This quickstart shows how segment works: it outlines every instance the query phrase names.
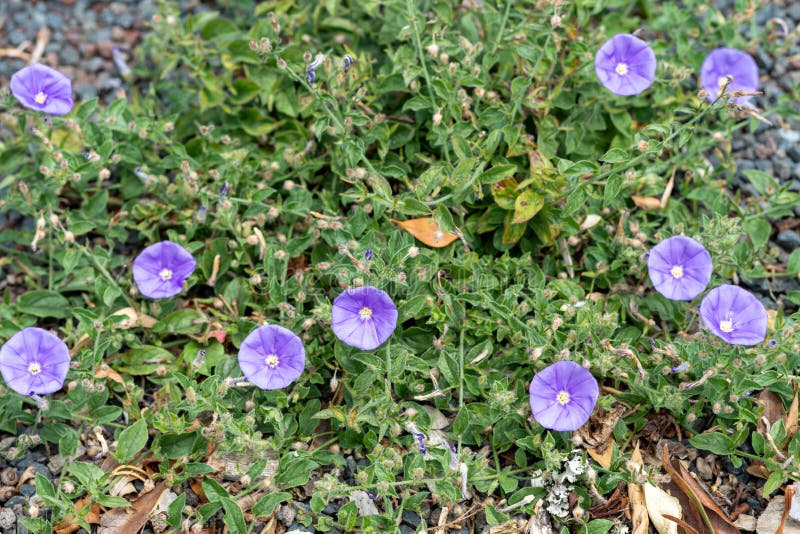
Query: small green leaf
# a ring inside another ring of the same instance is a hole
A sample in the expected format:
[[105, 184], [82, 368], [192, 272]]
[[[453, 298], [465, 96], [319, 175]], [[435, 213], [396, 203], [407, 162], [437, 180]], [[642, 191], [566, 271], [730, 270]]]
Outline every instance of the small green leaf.
[[225, 498], [229, 498], [229, 495], [225, 489], [215, 480], [208, 477], [204, 477], [201, 484], [203, 491], [210, 502], [221, 502]]
[[238, 29], [234, 23], [227, 19], [217, 18], [216, 19], [209, 21], [203, 28], [201, 32], [202, 37], [209, 40], [214, 39], [220, 36], [238, 32]]
[[122, 431], [119, 435], [118, 440], [118, 446], [117, 453], [118, 457], [121, 462], [126, 462], [132, 459], [137, 453], [143, 449], [148, 439], [148, 430], [147, 425], [144, 419], [141, 419]]
[[689, 442], [696, 448], [709, 451], [715, 454], [725, 456], [731, 455], [735, 453], [735, 443], [730, 437], [720, 432], [709, 432], [711, 433], [699, 434], [689, 439]]
[[780, 471], [776, 471], [771, 473], [763, 487], [763, 494], [765, 497], [768, 496], [780, 487], [783, 483], [785, 479], [784, 475]]
[[247, 529], [242, 510], [236, 502], [226, 496], [220, 500], [221, 503], [225, 512], [223, 519], [225, 524], [231, 532], [239, 534], [247, 534]]
[[603, 206], [606, 207], [612, 205], [618, 198], [623, 182], [623, 175], [615, 174], [608, 178], [603, 193]]
[[627, 161], [630, 159], [630, 155], [627, 151], [620, 148], [613, 148], [609, 150], [602, 156], [601, 161], [609, 163], [619, 163]]
[[760, 218], [755, 219], [748, 219], [743, 222], [742, 227], [749, 236], [755, 250], [757, 251], [762, 249], [768, 242], [773, 227], [765, 220]]
[[587, 525], [587, 534], [604, 534], [610, 530], [613, 525], [612, 521], [605, 519], [597, 519], [590, 521]]
[[291, 501], [292, 495], [286, 492], [278, 492], [266, 495], [258, 501], [251, 511], [255, 517], [267, 517], [271, 515], [279, 503]]
[[26, 292], [19, 297], [16, 302], [17, 309], [21, 312], [36, 316], [37, 317], [66, 318], [69, 314], [70, 303], [65, 297], [55, 291], [43, 290], [35, 290]]
[[518, 169], [514, 164], [502, 164], [500, 165], [496, 165], [480, 174], [477, 179], [481, 184], [488, 185], [496, 183], [514, 175]]

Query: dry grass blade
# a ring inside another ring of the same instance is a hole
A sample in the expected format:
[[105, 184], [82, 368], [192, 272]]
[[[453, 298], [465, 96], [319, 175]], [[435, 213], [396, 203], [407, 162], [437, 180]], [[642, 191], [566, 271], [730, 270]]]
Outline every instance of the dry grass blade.
[[[629, 500], [631, 509], [630, 518], [632, 525], [632, 534], [647, 534], [649, 530], [649, 526], [650, 522], [646, 503], [644, 489], [642, 485], [630, 483], [627, 486]], [[638, 442], [631, 456], [630, 461], [638, 467], [644, 463], [639, 448]]]
[[784, 497], [784, 509], [781, 516], [781, 520], [778, 528], [775, 532], [775, 534], [783, 534], [784, 529], [792, 506], [792, 501], [795, 491], [794, 485], [786, 487]]
[[788, 412], [784, 419], [784, 423], [786, 430], [789, 441], [798, 431], [798, 420], [800, 417], [800, 407], [798, 404], [798, 388], [796, 384], [794, 384], [794, 395]]

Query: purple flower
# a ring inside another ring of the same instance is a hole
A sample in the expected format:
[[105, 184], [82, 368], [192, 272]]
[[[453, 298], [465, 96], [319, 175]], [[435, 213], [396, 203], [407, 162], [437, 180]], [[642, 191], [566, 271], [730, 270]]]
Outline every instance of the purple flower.
[[695, 240], [679, 235], [664, 240], [654, 247], [650, 252], [648, 260], [648, 269], [650, 278], [656, 290], [668, 299], [675, 300], [691, 300], [704, 291], [710, 279], [712, 270], [712, 260], [707, 250]]
[[176, 295], [182, 291], [184, 280], [194, 272], [196, 266], [196, 262], [190, 253], [181, 246], [170, 241], [163, 241], [147, 247], [138, 255], [133, 264], [133, 275], [140, 292], [148, 298], [166, 298]]
[[372, 249], [367, 249], [365, 252], [364, 256], [367, 261], [369, 261], [373, 259], [373, 253]]
[[74, 105], [72, 93], [72, 81], [57, 70], [45, 65], [37, 63], [23, 68], [15, 73], [11, 78], [10, 89], [15, 98], [25, 107], [53, 115], [63, 115], [69, 113]]
[[767, 313], [762, 303], [751, 293], [737, 286], [726, 284], [714, 288], [703, 299], [700, 306], [700, 314], [705, 325], [712, 333], [730, 344], [737, 345], [755, 345], [765, 340], [768, 323]]
[[41, 328], [27, 327], [11, 337], [0, 349], [0, 371], [7, 385], [21, 395], [40, 395], [53, 393], [61, 389], [70, 366], [70, 355], [66, 344], [56, 336]]
[[332, 328], [337, 337], [346, 344], [364, 350], [370, 350], [379, 346], [386, 341], [395, 329], [398, 315], [397, 308], [387, 293], [372, 286], [364, 286], [347, 290], [339, 295], [334, 301], [332, 309]]
[[257, 328], [250, 333], [242, 343], [238, 355], [239, 366], [249, 381], [264, 390], [279, 389], [285, 387], [298, 378], [305, 368], [305, 351], [302, 342], [299, 337], [289, 330], [278, 325], [266, 325]]
[[597, 52], [594, 64], [596, 74], [602, 85], [616, 95], [627, 96], [639, 94], [650, 86], [654, 80], [656, 65], [656, 59], [653, 51], [643, 40], [628, 34], [618, 34], [604, 43]]
[[559, 361], [543, 369], [534, 376], [529, 389], [531, 409], [535, 420], [545, 428], [560, 431], [572, 431], [578, 429], [589, 419], [599, 395], [598, 383], [587, 369], [571, 361]]
[[[727, 77], [731, 76], [732, 80], [727, 87], [726, 92], [738, 91], [755, 92], [758, 88], [758, 68], [752, 57], [746, 53], [732, 48], [718, 48], [710, 53], [703, 62], [701, 69], [701, 85], [708, 94], [707, 99], [711, 102], [718, 97], [722, 87], [727, 83]], [[752, 98], [752, 96], [731, 97], [732, 103], [743, 104]]]

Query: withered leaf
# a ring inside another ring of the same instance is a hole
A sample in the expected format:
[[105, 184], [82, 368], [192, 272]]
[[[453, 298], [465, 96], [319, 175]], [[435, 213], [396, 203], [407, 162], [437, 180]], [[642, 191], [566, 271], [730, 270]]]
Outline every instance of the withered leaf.
[[447, 246], [458, 238], [455, 234], [443, 231], [433, 218], [424, 218], [410, 219], [405, 221], [401, 221], [390, 219], [390, 221], [398, 225], [424, 244], [431, 247], [439, 248]]

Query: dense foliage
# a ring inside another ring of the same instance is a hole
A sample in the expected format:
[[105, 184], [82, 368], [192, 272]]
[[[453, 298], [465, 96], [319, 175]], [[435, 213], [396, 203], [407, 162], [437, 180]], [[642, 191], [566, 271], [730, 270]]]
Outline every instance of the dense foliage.
[[[5, 100], [0, 157], [2, 212], [9, 222], [0, 232], [5, 289], [0, 324], [2, 340], [34, 324], [58, 333], [71, 350], [72, 364], [64, 390], [47, 398], [46, 407], [4, 389], [0, 401], [1, 430], [15, 435], [21, 427], [70, 458], [98, 434], [109, 444], [69, 463], [58, 485], [37, 478], [37, 491], [53, 513], [25, 521], [35, 532], [50, 532], [86, 493], [102, 507], [126, 506], [128, 500], [108, 494], [114, 478], [93, 461], [109, 453], [119, 464], [147, 466], [154, 480], [164, 479], [180, 495], [164, 517], [172, 528], [206, 521], [222, 510], [231, 532], [246, 532], [252, 518], [266, 517], [298, 487], [316, 481], [305, 524], [368, 531], [394, 525], [404, 509], [419, 510], [423, 502], [531, 500], [517, 512], [529, 514], [549, 490], [529, 483], [535, 473], [560, 470], [585, 453], [566, 432], [549, 432], [532, 420], [527, 388], [535, 372], [562, 358], [584, 365], [601, 384], [596, 414], [619, 414], [612, 422], [613, 462], [596, 476], [596, 490], [606, 495], [631, 475], [626, 462], [649, 420], [668, 413], [696, 447], [731, 457], [731, 462], [759, 459], [771, 474], [765, 496], [796, 472], [800, 440], [779, 422], [769, 432], [785, 458], [755, 429], [762, 409], [754, 397], [766, 387], [790, 406], [800, 355], [795, 316], [771, 310], [768, 342], [752, 348], [731, 346], [702, 329], [695, 302], [670, 301], [653, 290], [647, 275], [647, 250], [668, 236], [683, 234], [702, 242], [714, 260], [711, 286], [765, 277], [776, 253], [768, 248], [771, 218], [788, 215], [800, 199], [764, 173], [749, 170], [748, 179], [769, 201], [730, 194], [730, 137], [735, 128], [755, 128], [759, 120], [745, 109], [698, 97], [697, 75], [707, 53], [722, 45], [748, 51], [760, 28], [737, 31], [747, 16], [730, 16], [700, 1], [639, 3], [614, 0], [564, 2], [415, 1], [227, 2], [225, 11], [181, 16], [174, 5], [164, 3], [132, 68], [127, 94], [108, 106], [84, 101], [65, 117], [46, 117]], [[265, 321], [298, 333], [306, 349], [305, 371], [285, 389], [266, 391], [229, 382], [240, 374], [236, 356], [244, 337]], [[385, 290], [398, 307], [397, 329], [385, 345], [365, 352], [339, 342], [330, 327], [332, 301], [345, 288], [367, 284]], [[636, 96], [615, 96], [599, 83], [593, 68], [594, 53], [609, 37], [639, 29], [659, 60], [654, 84]], [[145, 247], [166, 239], [181, 244], [198, 262], [182, 295], [157, 301], [138, 294], [132, 275], [132, 261]], [[446, 247], [426, 247], [396, 222], [431, 216], [440, 230], [458, 238]], [[333, 519], [320, 514], [327, 502], [348, 497], [354, 488], [373, 493], [380, 514], [362, 516], [347, 499]], [[207, 460], [211, 453], [247, 453], [243, 477], [230, 486]], [[188, 509], [180, 484], [197, 481], [208, 501]], [[588, 481], [578, 476], [573, 486], [584, 509], [592, 506]], [[345, 485], [346, 456], [367, 459]], [[486, 521], [499, 524], [510, 516], [486, 503]], [[235, 499], [264, 493], [245, 515]], [[611, 530], [612, 522], [595, 520], [592, 533]], [[277, 457], [278, 467], [265, 482], [260, 475]], [[706, 154], [715, 153], [722, 164], [712, 169]], [[566, 525], [587, 521], [562, 516]]]

